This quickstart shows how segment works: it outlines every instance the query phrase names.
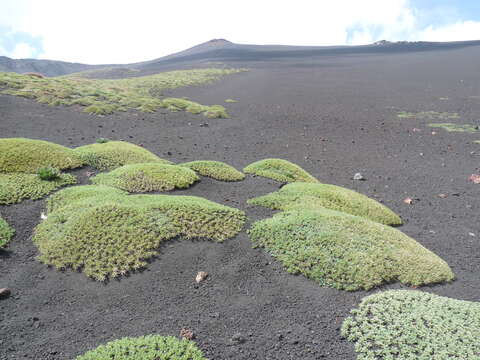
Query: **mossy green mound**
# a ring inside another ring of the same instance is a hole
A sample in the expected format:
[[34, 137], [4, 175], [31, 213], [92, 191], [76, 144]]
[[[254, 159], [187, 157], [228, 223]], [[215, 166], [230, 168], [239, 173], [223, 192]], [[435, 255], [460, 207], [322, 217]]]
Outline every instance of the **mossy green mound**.
[[49, 181], [41, 180], [39, 176], [35, 174], [15, 173], [9, 173], [7, 174], [0, 174], [0, 204], [12, 204], [20, 202], [25, 199], [30, 199], [34, 200], [42, 198], [60, 187], [76, 183], [76, 179], [73, 175], [67, 174], [60, 174], [57, 179]]
[[362, 360], [379, 359], [418, 359], [422, 360], [473, 359], [480, 359], [480, 303], [457, 300], [419, 291], [407, 290], [393, 290], [375, 294], [364, 298], [357, 309], [352, 310], [351, 316], [344, 321], [341, 332], [350, 341], [355, 343], [355, 349], [358, 354], [358, 359]]
[[0, 173], [20, 172], [31, 173], [35, 173], [40, 167], [54, 167], [60, 169], [70, 169], [79, 167], [83, 165], [82, 160], [77, 156], [73, 150], [63, 146], [46, 141], [21, 138], [5, 138], [0, 140]]
[[208, 106], [197, 103], [190, 100], [179, 98], [167, 98], [162, 100], [161, 106], [166, 108], [171, 111], [185, 111], [189, 112], [193, 114], [198, 114], [203, 113], [206, 117], [211, 118], [227, 118], [229, 117], [224, 107], [220, 105], [214, 105]]
[[387, 225], [398, 225], [402, 224], [401, 218], [387, 207], [372, 199], [360, 193], [338, 186], [326, 184], [296, 183], [284, 185], [279, 191], [248, 200], [249, 204], [262, 206], [276, 210], [289, 210], [305, 208], [326, 208], [343, 212], [354, 215], [360, 216]]
[[203, 355], [194, 342], [186, 340], [181, 340], [170, 336], [148, 335], [135, 338], [128, 337], [106, 343], [76, 358], [76, 360], [207, 360]]
[[391, 227], [356, 216], [328, 209], [306, 209], [278, 213], [271, 218], [254, 223], [249, 233], [254, 246], [266, 248], [272, 255], [280, 260], [289, 272], [303, 275], [323, 285], [346, 290], [369, 289], [384, 283], [396, 281], [415, 286], [452, 280], [454, 275], [448, 265], [440, 258], [403, 233]]
[[479, 126], [477, 125], [465, 124], [443, 123], [432, 123], [427, 125], [430, 127], [435, 128], [441, 128], [447, 131], [448, 132], [459, 132], [476, 133], [480, 131]]
[[303, 169], [297, 165], [282, 159], [265, 159], [253, 163], [244, 168], [243, 171], [248, 174], [252, 174], [276, 180], [282, 182], [301, 182], [318, 183], [318, 180]]
[[193, 170], [180, 166], [155, 163], [145, 163], [143, 164], [135, 164], [125, 165], [114, 170], [108, 173], [100, 174], [91, 179], [92, 183], [102, 185], [110, 186], [130, 192], [170, 191], [176, 188], [179, 189], [187, 188], [200, 179]]
[[195, 171], [201, 175], [204, 176], [210, 177], [217, 180], [224, 181], [239, 181], [245, 178], [244, 174], [233, 167], [223, 162], [218, 161], [200, 160], [199, 161], [195, 161], [179, 164], [180, 166], [187, 167]]
[[245, 215], [242, 211], [215, 203], [202, 198], [189, 196], [151, 195], [126, 195], [120, 190], [103, 186], [80, 186], [61, 191], [51, 197], [48, 202], [48, 217], [36, 228], [33, 240], [40, 252], [39, 259], [46, 264], [62, 269], [70, 267], [76, 270], [82, 269], [85, 274], [97, 280], [103, 281], [108, 277], [115, 277], [146, 266], [146, 260], [158, 254], [159, 245], [165, 241], [180, 235], [186, 239], [205, 238], [220, 242], [233, 237], [241, 230], [245, 221]]
[[0, 217], [0, 248], [4, 247], [10, 240], [13, 236], [15, 232], [1, 216]]
[[[173, 71], [138, 77], [130, 77], [122, 79], [90, 79], [74, 74], [68, 76], [51, 78], [40, 78], [12, 73], [6, 73], [0, 72], [0, 89], [2, 93], [34, 99], [41, 103], [47, 104], [51, 106], [68, 106], [77, 105], [82, 107], [85, 112], [94, 114], [103, 115], [111, 114], [115, 112], [133, 109], [144, 112], [153, 112], [163, 107], [169, 106], [162, 97], [165, 90], [188, 86], [198, 85], [215, 81], [226, 75], [237, 73], [246, 70], [242, 69], [227, 69], [206, 68], [198, 69]], [[220, 107], [212, 108], [208, 106], [201, 110], [209, 117], [214, 114], [218, 117], [226, 115], [225, 108], [221, 114]], [[203, 107], [203, 105], [191, 102], [196, 107]]]
[[146, 163], [152, 163], [171, 164], [171, 162], [160, 158], [156, 155], [141, 147], [124, 141], [109, 141], [105, 143], [95, 143], [79, 147], [74, 150], [77, 155], [87, 164], [101, 170], [112, 170], [127, 164]]

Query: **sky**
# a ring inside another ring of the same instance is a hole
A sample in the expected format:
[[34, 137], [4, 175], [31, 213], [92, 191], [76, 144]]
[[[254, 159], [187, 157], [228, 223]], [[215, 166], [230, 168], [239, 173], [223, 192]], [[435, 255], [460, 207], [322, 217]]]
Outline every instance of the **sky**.
[[255, 44], [311, 45], [361, 45], [384, 39], [391, 41], [445, 41], [480, 40], [480, 0], [246, 0], [241, 1], [215, 0], [134, 0], [0, 0], [0, 55], [16, 58], [33, 58], [59, 60], [92, 64], [124, 64], [149, 60], [173, 53], [215, 38], [223, 38], [236, 43]]

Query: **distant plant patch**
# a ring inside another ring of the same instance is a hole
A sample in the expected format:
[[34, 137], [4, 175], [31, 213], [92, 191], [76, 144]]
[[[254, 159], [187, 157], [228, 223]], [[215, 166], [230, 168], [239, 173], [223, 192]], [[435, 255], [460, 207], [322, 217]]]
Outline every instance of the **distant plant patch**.
[[10, 240], [13, 236], [15, 232], [1, 216], [0, 217], [0, 248], [4, 247]]
[[42, 180], [37, 174], [15, 173], [10, 173], [6, 174], [0, 174], [0, 204], [11, 204], [18, 203], [26, 199], [30, 199], [34, 200], [42, 198], [57, 189], [64, 186], [74, 184], [76, 183], [76, 179], [73, 175], [67, 174], [61, 174], [56, 178], [52, 180]]
[[441, 128], [447, 131], [448, 132], [459, 132], [476, 133], [480, 131], [478, 125], [463, 124], [445, 123], [432, 123], [427, 125], [430, 127], [435, 128]]
[[231, 99], [226, 99], [225, 102], [228, 103], [235, 103], [239, 101], [232, 99]]
[[255, 246], [265, 248], [284, 265], [287, 271], [296, 274], [301, 274], [323, 285], [349, 291], [363, 289], [367, 290], [382, 284], [396, 281], [409, 285], [417, 286], [448, 281], [454, 278], [453, 272], [443, 260], [411, 238], [394, 228], [356, 216], [333, 210], [319, 208], [292, 210], [276, 214], [271, 218], [255, 222], [249, 231], [250, 238]]
[[221, 205], [202, 198], [190, 196], [156, 195], [129, 195], [117, 189], [104, 186], [80, 186], [66, 189], [55, 194], [48, 200], [48, 217], [36, 228], [33, 240], [40, 252], [39, 260], [60, 269], [70, 268], [83, 271], [86, 275], [100, 281], [126, 274], [127, 272], [145, 267], [148, 259], [158, 254], [161, 243], [178, 236], [188, 239], [197, 238], [209, 239], [220, 242], [233, 237], [242, 229], [245, 221], [245, 214], [240, 210]]
[[187, 168], [175, 165], [171, 165], [158, 163], [144, 163], [142, 164], [135, 164], [125, 165], [114, 170], [108, 173], [100, 174], [91, 179], [92, 183], [111, 186], [130, 192], [134, 192], [167, 191], [175, 189], [180, 189], [187, 188], [200, 179], [195, 172]]
[[357, 309], [352, 310], [351, 315], [344, 321], [341, 331], [343, 336], [355, 344], [355, 349], [358, 354], [358, 359], [434, 359], [438, 360], [459, 359], [478, 359], [480, 355], [480, 303], [457, 300], [419, 291], [405, 290], [392, 290], [371, 295], [364, 298]]
[[352, 190], [333, 185], [325, 184], [318, 184], [297, 182], [285, 185], [278, 191], [262, 196], [248, 200], [249, 204], [257, 205], [267, 207], [276, 210], [285, 210], [325, 208], [340, 211], [354, 215], [360, 216], [387, 225], [401, 225], [402, 221], [399, 216], [385, 206], [374, 200], [366, 196]]
[[224, 181], [239, 181], [245, 178], [244, 174], [233, 167], [223, 162], [215, 161], [203, 160], [199, 160], [180, 164], [178, 165], [189, 168], [204, 176], [210, 177], [217, 180]]
[[458, 113], [442, 112], [430, 111], [414, 112], [410, 112], [400, 111], [402, 112], [398, 112], [397, 116], [400, 118], [424, 119], [429, 120], [436, 120], [434, 119], [442, 120], [455, 119], [459, 119], [460, 117]]
[[106, 142], [91, 144], [79, 147], [74, 149], [75, 155], [79, 157], [84, 163], [101, 170], [111, 170], [124, 165], [139, 163], [152, 163], [171, 164], [171, 162], [160, 158], [151, 152], [139, 146], [123, 141], [108, 141]]
[[37, 170], [37, 173], [38, 177], [42, 180], [48, 181], [52, 181], [60, 178], [61, 174], [60, 170], [54, 167], [42, 167]]
[[172, 100], [180, 102], [184, 99], [162, 98], [164, 90], [213, 82], [226, 75], [245, 71], [245, 69], [227, 69], [205, 68], [207, 69], [182, 70], [166, 72], [153, 75], [120, 79], [92, 79], [84, 78], [85, 74], [73, 74], [68, 76], [51, 78], [41, 78], [13, 73], [0, 73], [0, 88], [4, 88], [2, 93], [34, 99], [41, 103], [56, 106], [62, 105], [67, 106], [78, 105], [84, 107], [84, 112], [100, 115], [107, 115], [115, 112], [133, 109], [143, 112], [153, 112], [165, 107], [175, 110], [181, 109], [196, 113], [203, 113], [208, 117], [229, 117], [223, 107], [219, 105], [205, 106], [190, 101], [189, 105], [183, 108], [177, 105], [172, 106]]
[[198, 114], [203, 113], [206, 117], [211, 118], [227, 118], [229, 117], [224, 107], [220, 105], [205, 106], [187, 99], [177, 98], [167, 98], [162, 101], [161, 107], [164, 107], [173, 112], [178, 111], [185, 111], [189, 112], [193, 114]]
[[170, 336], [148, 335], [134, 338], [128, 337], [106, 343], [76, 358], [76, 360], [207, 360], [202, 353], [193, 342], [185, 339], [181, 340]]
[[0, 173], [21, 172], [32, 173], [36, 173], [39, 168], [46, 167], [54, 167], [60, 169], [71, 169], [80, 167], [84, 164], [72, 149], [46, 141], [21, 138], [5, 138], [0, 140]]
[[278, 181], [287, 183], [292, 182], [303, 182], [318, 183], [318, 180], [311, 175], [299, 166], [283, 159], [265, 159], [253, 163], [242, 169], [246, 173], [273, 179]]

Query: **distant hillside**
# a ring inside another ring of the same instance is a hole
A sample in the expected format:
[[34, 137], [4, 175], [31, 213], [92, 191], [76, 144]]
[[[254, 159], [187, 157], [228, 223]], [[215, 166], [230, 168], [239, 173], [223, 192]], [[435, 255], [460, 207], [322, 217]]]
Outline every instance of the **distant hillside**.
[[443, 50], [480, 45], [480, 41], [444, 42], [393, 42], [382, 40], [370, 45], [356, 46], [299, 46], [277, 45], [258, 45], [236, 44], [224, 39], [213, 39], [180, 52], [148, 61], [130, 64], [112, 65], [90, 65], [48, 60], [23, 59], [17, 60], [0, 55], [0, 71], [6, 71], [22, 73], [27, 72], [38, 72], [48, 76], [56, 76], [82, 72], [80, 76], [96, 78], [117, 78], [137, 76], [178, 67], [207, 66], [215, 66], [215, 63], [226, 62], [234, 62], [247, 63], [274, 60], [301, 58], [308, 60], [330, 55], [339, 55], [410, 52]]
[[32, 72], [36, 72], [41, 73], [47, 76], [57, 76], [82, 71], [88, 70], [99, 67], [97, 66], [76, 63], [72, 63], [60, 61], [48, 60], [26, 59], [12, 59], [4, 56], [0, 56], [0, 71], [5, 72], [15, 72], [19, 73]]

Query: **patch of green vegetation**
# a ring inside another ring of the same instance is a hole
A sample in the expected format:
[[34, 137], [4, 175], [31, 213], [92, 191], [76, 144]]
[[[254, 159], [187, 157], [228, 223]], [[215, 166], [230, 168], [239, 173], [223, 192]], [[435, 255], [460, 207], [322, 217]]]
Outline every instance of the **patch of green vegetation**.
[[401, 218], [387, 207], [372, 199], [360, 193], [338, 186], [326, 184], [298, 183], [292, 183], [284, 186], [278, 191], [262, 196], [248, 200], [249, 204], [267, 207], [276, 210], [284, 210], [325, 208], [344, 212], [350, 214], [359, 216], [387, 225], [398, 225], [402, 224]]
[[15, 230], [11, 228], [5, 220], [0, 216], [0, 248], [4, 247], [10, 240], [13, 236], [15, 232]]
[[15, 173], [10, 173], [6, 174], [0, 174], [0, 204], [11, 204], [18, 203], [26, 199], [30, 199], [34, 200], [42, 198], [57, 189], [64, 186], [74, 184], [76, 183], [76, 179], [73, 175], [67, 174], [60, 174], [59, 177], [53, 180], [42, 180], [37, 174]]
[[207, 360], [203, 355], [194, 342], [185, 339], [181, 340], [170, 336], [149, 335], [133, 338], [128, 337], [106, 343], [76, 358], [76, 360]]
[[179, 164], [180, 166], [189, 168], [204, 176], [210, 177], [217, 180], [224, 181], [239, 181], [245, 178], [244, 174], [233, 167], [223, 162], [217, 161], [203, 160], [200, 160]]
[[107, 141], [109, 142], [91, 144], [79, 147], [74, 150], [75, 154], [83, 160], [87, 164], [101, 170], [111, 170], [124, 165], [140, 163], [151, 163], [172, 164], [170, 161], [162, 159], [149, 151], [139, 146], [123, 141]]
[[110, 140], [106, 138], [98, 138], [96, 141], [96, 143], [102, 144], [105, 143], [109, 142]]
[[475, 140], [471, 143], [480, 144], [480, 140]]
[[4, 138], [0, 140], [0, 173], [20, 172], [35, 173], [39, 168], [48, 166], [63, 169], [70, 169], [79, 167], [83, 165], [82, 161], [75, 153], [72, 149], [46, 141], [21, 138]]
[[417, 286], [453, 280], [454, 275], [448, 265], [436, 255], [411, 238], [394, 228], [360, 217], [332, 210], [318, 208], [289, 211], [279, 213], [270, 218], [254, 223], [248, 232], [255, 247], [264, 247], [276, 258], [282, 262], [288, 272], [303, 275], [323, 285], [350, 291], [361, 289], [367, 290], [384, 283], [398, 281], [404, 284]]
[[158, 163], [143, 163], [141, 164], [135, 164], [125, 165], [114, 170], [108, 173], [99, 174], [91, 179], [92, 183], [110, 186], [131, 192], [169, 191], [170, 190], [187, 188], [200, 179], [194, 171], [187, 168], [174, 165], [170, 165]]
[[434, 359], [438, 360], [457, 359], [480, 359], [480, 303], [457, 300], [419, 291], [407, 290], [391, 290], [368, 296], [364, 298], [357, 309], [352, 310], [351, 315], [344, 321], [341, 331], [343, 336], [355, 344], [355, 349], [358, 354], [358, 359], [362, 360], [379, 359], [414, 359], [427, 360]]
[[432, 123], [427, 125], [430, 127], [435, 128], [441, 128], [447, 131], [448, 132], [459, 132], [476, 133], [480, 131], [479, 126], [477, 125], [465, 124], [443, 123]]
[[245, 221], [245, 214], [240, 210], [221, 205], [199, 197], [164, 195], [128, 195], [117, 189], [104, 186], [80, 186], [63, 190], [53, 195], [48, 201], [48, 217], [36, 228], [33, 240], [40, 252], [39, 260], [60, 269], [70, 268], [83, 271], [86, 275], [100, 281], [116, 277], [146, 266], [148, 259], [158, 254], [160, 244], [167, 240], [180, 236], [187, 239], [202, 238], [220, 242], [233, 237], [242, 229]]
[[48, 181], [52, 181], [59, 178], [61, 174], [60, 170], [56, 168], [52, 167], [42, 167], [37, 170], [37, 174], [40, 179], [43, 180]]
[[[163, 107], [168, 107], [175, 110], [181, 109], [177, 106], [173, 107], [170, 106], [172, 99], [162, 99], [164, 90], [207, 83], [217, 80], [223, 76], [244, 71], [246, 69], [225, 69], [208, 68], [202, 69], [171, 71], [147, 76], [118, 79], [92, 79], [86, 78], [81, 74], [50, 78], [39, 78], [13, 73], [0, 73], [0, 88], [5, 88], [1, 93], [35, 99], [39, 102], [53, 106], [63, 105], [67, 106], [76, 105], [83, 106], [85, 112], [100, 115], [107, 115], [115, 112], [133, 109], [144, 112], [153, 112]], [[197, 113], [202, 112], [209, 117], [228, 117], [224, 108], [218, 105], [210, 106], [204, 106], [190, 101], [190, 104], [183, 109]], [[183, 99], [174, 99], [178, 102]], [[203, 111], [198, 111], [199, 107]]]
[[228, 114], [223, 106], [217, 105], [208, 106], [197, 103], [190, 100], [179, 98], [167, 98], [162, 101], [162, 106], [173, 112], [178, 111], [185, 111], [189, 112], [193, 114], [198, 114], [203, 113], [206, 117], [211, 118], [228, 118]]
[[231, 99], [226, 99], [225, 102], [228, 103], [235, 103], [239, 101], [232, 99]]
[[319, 181], [299, 166], [283, 159], [265, 159], [253, 163], [242, 169], [246, 173], [273, 179], [278, 181], [287, 183], [292, 182], [301, 182], [318, 183]]
[[455, 119], [459, 119], [460, 117], [458, 113], [440, 112], [432, 111], [412, 112], [408, 112], [402, 111], [397, 113], [398, 118], [404, 118], [423, 119], [432, 120], [436, 119], [441, 120]]

